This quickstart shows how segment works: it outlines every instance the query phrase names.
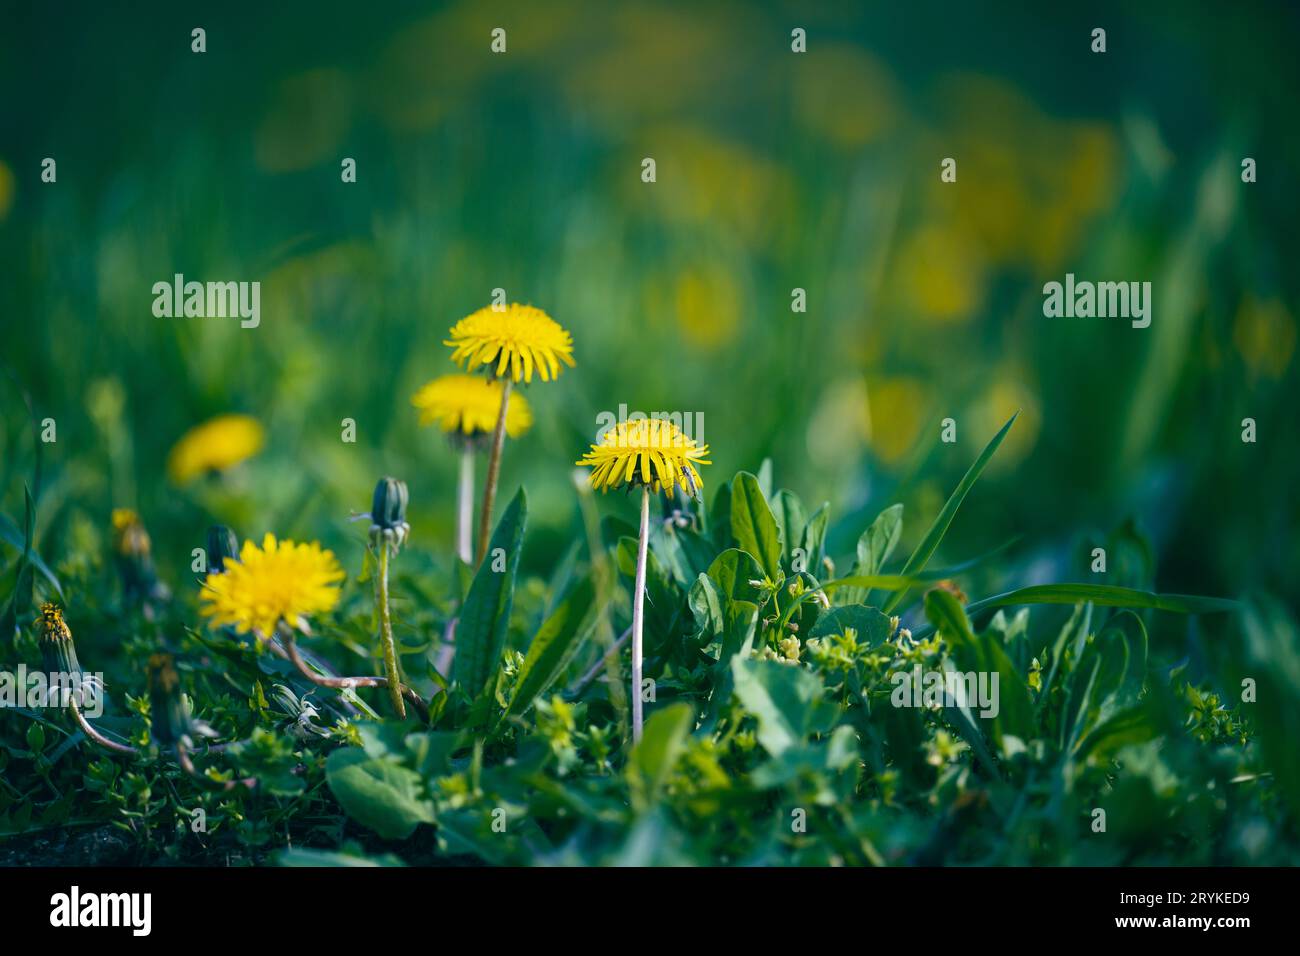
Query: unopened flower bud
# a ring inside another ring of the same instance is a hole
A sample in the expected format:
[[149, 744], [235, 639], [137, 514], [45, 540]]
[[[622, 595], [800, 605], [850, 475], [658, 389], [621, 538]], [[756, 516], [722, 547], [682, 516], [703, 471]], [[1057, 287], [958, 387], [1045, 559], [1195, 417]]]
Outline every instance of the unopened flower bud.
[[213, 525], [207, 531], [206, 548], [209, 573], [223, 573], [226, 561], [238, 561], [239, 555], [239, 541], [232, 529], [223, 525]]
[[384, 540], [392, 542], [397, 547], [401, 547], [409, 532], [409, 526], [406, 521], [406, 515], [408, 500], [408, 491], [405, 482], [389, 477], [383, 477], [377, 484], [375, 488], [370, 515], [372, 523], [370, 530], [372, 541]]

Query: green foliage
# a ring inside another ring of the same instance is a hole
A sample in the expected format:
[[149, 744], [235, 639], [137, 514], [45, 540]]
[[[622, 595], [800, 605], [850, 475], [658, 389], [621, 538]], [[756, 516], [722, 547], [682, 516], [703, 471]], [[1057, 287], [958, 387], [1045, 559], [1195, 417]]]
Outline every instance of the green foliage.
[[[1003, 592], [970, 601], [961, 588], [990, 578], [992, 553], [932, 572], [926, 568], [1010, 423], [990, 443], [899, 569], [892, 554], [907, 534], [901, 506], [886, 507], [857, 537], [848, 576], [826, 579], [828, 506], [809, 514], [791, 490], [770, 493], [771, 467], [721, 485], [711, 510], [666, 509], [649, 537], [645, 674], [655, 682], [642, 740], [628, 740], [627, 690], [601, 678], [628, 669], [595, 634], [627, 628], [635, 542], [617, 517], [585, 545], [548, 546], [567, 556], [544, 576], [527, 572], [524, 490], [504, 508], [483, 564], [467, 583], [458, 560], [421, 554], [411, 542], [392, 563], [392, 601], [405, 671], [429, 716], [391, 717], [383, 689], [318, 687], [266, 645], [227, 631], [197, 630], [194, 592], [134, 604], [108, 580], [109, 567], [66, 555], [49, 563], [72, 574], [41, 573], [30, 512], [5, 568], [10, 608], [65, 593], [82, 663], [107, 670], [108, 706], [91, 724], [106, 739], [139, 747], [138, 757], [100, 751], [63, 712], [4, 709], [0, 733], [0, 836], [17, 849], [53, 834], [94, 834], [108, 861], [66, 836], [61, 858], [68, 862], [230, 862], [344, 866], [436, 863], [543, 864], [1037, 864], [1294, 862], [1300, 777], [1288, 735], [1300, 700], [1295, 621], [1275, 600], [1239, 602], [1137, 589], [1152, 579], [1133, 558], [1121, 583], [1015, 584], [1007, 571], [991, 575]], [[364, 574], [300, 642], [316, 673], [376, 674], [382, 670]], [[195, 734], [193, 775], [155, 743], [150, 700], [137, 676], [159, 646], [173, 653]], [[1190, 620], [1215, 637], [1196, 665], [1175, 655]], [[36, 635], [25, 613], [11, 654], [36, 657]], [[1140, 556], [1143, 542], [1130, 525], [1113, 540]], [[1092, 809], [1107, 809], [1108, 832], [1091, 830]], [[364, 541], [349, 556], [364, 568]]]
[[[506, 510], [492, 535], [486, 557], [473, 578], [458, 624], [454, 679], [472, 697], [476, 697], [486, 686], [495, 673], [506, 639], [527, 513], [526, 495], [522, 487]], [[505, 562], [499, 568], [496, 563], [503, 558]]]

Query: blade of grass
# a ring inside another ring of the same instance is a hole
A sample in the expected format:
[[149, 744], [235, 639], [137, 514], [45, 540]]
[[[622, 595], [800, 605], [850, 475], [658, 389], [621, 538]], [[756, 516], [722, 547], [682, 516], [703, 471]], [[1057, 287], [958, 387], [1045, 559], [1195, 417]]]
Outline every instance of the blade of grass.
[[[987, 609], [1019, 605], [1046, 604], [1070, 605], [1088, 601], [1096, 606], [1161, 610], [1174, 613], [1199, 614], [1235, 611], [1241, 604], [1233, 599], [1177, 594], [1163, 594], [1115, 586], [1074, 583], [1029, 586], [976, 601], [965, 608], [969, 617]], [[919, 640], [931, 635], [935, 629], [929, 627], [915, 633], [914, 637]]]
[[1089, 601], [1098, 606], [1149, 609], [1192, 614], [1223, 612], [1236, 609], [1239, 605], [1235, 600], [1222, 598], [1175, 594], [1163, 594], [1115, 586], [1076, 583], [1029, 586], [980, 600], [968, 606], [967, 614], [973, 614], [987, 608], [1024, 604], [1075, 604], [1081, 601]]
[[[1019, 414], [1018, 410], [987, 444], [954, 491], [922, 540], [904, 566], [900, 574], [905, 577], [922, 571], [942, 540], [965, 498], [994, 454]], [[881, 611], [888, 614], [901, 603], [907, 593], [907, 588], [895, 592]]]

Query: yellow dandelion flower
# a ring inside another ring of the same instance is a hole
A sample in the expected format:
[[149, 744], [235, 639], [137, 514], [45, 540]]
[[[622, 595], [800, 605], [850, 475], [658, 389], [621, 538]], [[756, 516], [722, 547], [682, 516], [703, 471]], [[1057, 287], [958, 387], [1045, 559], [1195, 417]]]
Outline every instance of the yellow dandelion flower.
[[240, 633], [256, 631], [268, 636], [282, 620], [295, 627], [303, 617], [332, 610], [340, 597], [339, 583], [345, 576], [331, 551], [322, 549], [318, 543], [305, 544], [278, 540], [268, 532], [260, 548], [252, 541], [245, 541], [237, 561], [227, 560], [221, 573], [211, 573], [206, 577], [200, 597], [203, 604], [201, 611], [216, 626], [233, 626]]
[[500, 311], [490, 305], [460, 320], [450, 330], [450, 338], [443, 343], [453, 348], [452, 360], [469, 371], [496, 363], [492, 373], [497, 377], [508, 375], [513, 382], [531, 382], [535, 368], [544, 382], [558, 377], [563, 363], [574, 367], [572, 335], [541, 310], [531, 306], [512, 303]]
[[599, 443], [595, 445], [575, 464], [594, 468], [589, 477], [592, 487], [604, 491], [626, 483], [647, 485], [654, 491], [670, 495], [678, 483], [688, 495], [697, 496], [702, 488], [702, 480], [695, 466], [712, 463], [703, 457], [709, 453], [708, 445], [700, 445], [671, 420], [663, 418], [648, 418], [621, 422], [606, 431]]
[[228, 414], [213, 418], [185, 433], [172, 448], [167, 463], [167, 472], [175, 484], [185, 484], [201, 474], [228, 469], [257, 454], [263, 446], [265, 438], [263, 427], [254, 417], [238, 414]]
[[[420, 425], [436, 424], [445, 432], [454, 432], [466, 436], [489, 434], [493, 431], [500, 409], [503, 386], [500, 381], [470, 374], [449, 374], [428, 382], [412, 396], [411, 402], [420, 412]], [[512, 391], [507, 405], [506, 432], [509, 437], [518, 438], [532, 425], [532, 412], [526, 400], [520, 393]]]

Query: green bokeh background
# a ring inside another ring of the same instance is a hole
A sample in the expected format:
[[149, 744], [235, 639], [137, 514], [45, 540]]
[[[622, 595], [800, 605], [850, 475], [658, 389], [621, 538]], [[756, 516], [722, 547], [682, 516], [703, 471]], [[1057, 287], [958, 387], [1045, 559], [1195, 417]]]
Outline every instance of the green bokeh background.
[[[24, 482], [36, 485], [42, 552], [56, 561], [83, 544], [103, 545], [112, 507], [136, 507], [151, 529], [162, 576], [179, 585], [208, 523], [325, 541], [356, 571], [363, 529], [346, 522], [385, 472], [410, 482], [413, 548], [451, 555], [455, 460], [441, 436], [419, 428], [409, 397], [423, 381], [452, 370], [442, 338], [454, 320], [488, 303], [492, 288], [545, 309], [574, 334], [577, 368], [527, 389], [537, 426], [505, 451], [502, 501], [522, 482], [530, 493], [529, 566], [545, 569], [579, 527], [572, 468], [605, 410], [701, 412], [715, 464], [704, 473], [707, 489], [770, 456], [777, 484], [833, 506], [832, 551], [842, 558], [875, 511], [900, 499], [914, 517], [899, 553], [906, 553], [983, 443], [1017, 407], [1020, 419], [938, 556], [956, 562], [1019, 536], [993, 574], [1011, 584], [1082, 577], [1087, 546], [1131, 517], [1155, 541], [1160, 589], [1230, 595], [1256, 586], [1297, 599], [1296, 163], [1297, 15], [1293, 5], [1239, 2], [1214, 11], [1179, 3], [1029, 9], [1020, 4], [519, 3], [239, 3], [189, 10], [171, 4], [48, 6], [7, 3], [0, 18], [0, 368], [0, 511], [20, 521]], [[231, 410], [256, 415], [269, 431], [266, 451], [226, 478], [177, 489], [165, 477], [166, 454], [188, 427]], [[1145, 331], [1120, 320], [1043, 318], [1041, 287], [1070, 271], [1081, 279], [1152, 281], [1155, 319]], [[189, 279], [262, 282], [261, 327], [245, 331], [232, 319], [155, 319], [151, 287], [179, 272]], [[34, 451], [34, 421], [56, 419], [57, 442]], [[958, 183], [939, 182], [940, 159], [958, 159]], [[958, 444], [938, 442], [943, 418], [957, 420]], [[489, 52], [492, 28], [507, 29], [508, 53]], [[791, 28], [807, 29], [808, 53], [790, 52]], [[1094, 26], [1108, 30], [1106, 54], [1089, 52]], [[1257, 159], [1259, 182], [1241, 183], [1244, 156]], [[357, 159], [358, 182], [340, 182], [342, 158]], [[57, 184], [39, 181], [45, 156], [57, 159]], [[207, 53], [190, 52], [193, 27], [207, 29]], [[1241, 420], [1257, 420], [1258, 443], [1242, 444]], [[341, 419], [356, 419], [357, 444], [340, 441]], [[807, 313], [790, 311], [793, 288], [807, 290]], [[645, 156], [656, 158], [657, 183], [640, 181]]]

